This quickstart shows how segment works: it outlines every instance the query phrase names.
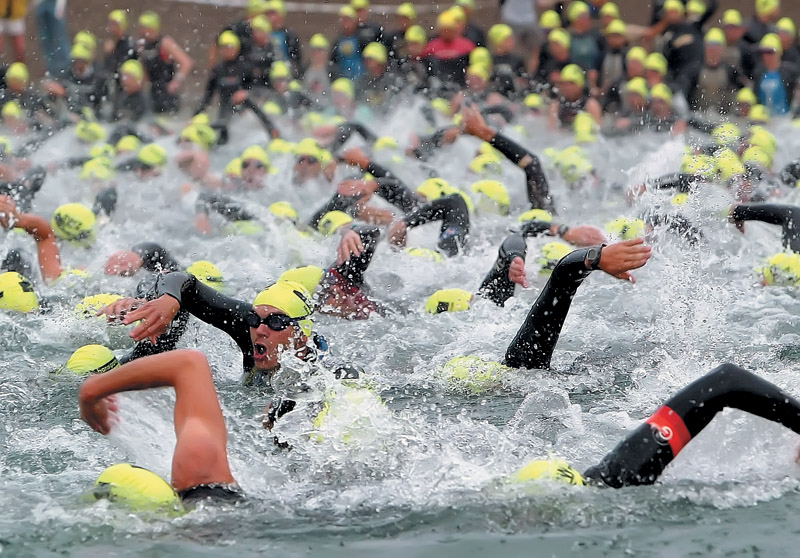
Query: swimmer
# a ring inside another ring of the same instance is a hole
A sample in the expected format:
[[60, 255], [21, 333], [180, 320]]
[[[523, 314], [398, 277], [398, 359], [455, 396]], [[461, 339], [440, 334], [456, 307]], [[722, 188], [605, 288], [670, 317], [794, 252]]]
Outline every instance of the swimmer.
[[60, 252], [58, 247], [53, 229], [46, 219], [34, 214], [20, 212], [17, 208], [16, 203], [10, 197], [0, 195], [0, 226], [6, 230], [10, 230], [16, 227], [22, 229], [36, 241], [39, 266], [43, 280], [49, 283], [54, 281], [60, 277], [64, 271], [61, 264]]
[[110, 434], [120, 419], [120, 409], [115, 395], [119, 393], [167, 387], [175, 390], [174, 425], [176, 440], [172, 461], [171, 485], [184, 506], [196, 504], [200, 500], [223, 501], [240, 501], [245, 496], [231, 473], [227, 451], [227, 431], [207, 359], [201, 352], [190, 350], [178, 350], [130, 362], [108, 372], [91, 376], [84, 381], [79, 391], [78, 398], [81, 419], [95, 431], [104, 435]]

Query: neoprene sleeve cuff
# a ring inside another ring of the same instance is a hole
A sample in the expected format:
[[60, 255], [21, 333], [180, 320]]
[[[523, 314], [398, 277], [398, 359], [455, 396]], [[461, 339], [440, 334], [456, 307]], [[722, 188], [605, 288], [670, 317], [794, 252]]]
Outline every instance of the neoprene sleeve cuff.
[[498, 131], [489, 143], [514, 163], [517, 164], [525, 157], [531, 155], [528, 151], [515, 142], [509, 139], [499, 132]]
[[164, 295], [168, 295], [176, 299], [181, 306], [183, 305], [182, 298], [185, 291], [192, 287], [196, 280], [193, 275], [183, 272], [173, 272], [164, 275], [160, 275], [155, 286], [156, 298]]

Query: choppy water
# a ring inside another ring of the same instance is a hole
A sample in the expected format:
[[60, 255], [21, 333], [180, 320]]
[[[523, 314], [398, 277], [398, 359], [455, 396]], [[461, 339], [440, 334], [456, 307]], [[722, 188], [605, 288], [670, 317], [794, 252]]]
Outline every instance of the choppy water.
[[[374, 289], [415, 309], [407, 315], [351, 323], [323, 317], [316, 322], [337, 353], [365, 367], [387, 405], [368, 408], [371, 434], [350, 444], [333, 434], [316, 443], [305, 439], [311, 422], [300, 417], [278, 423], [277, 434], [297, 442], [292, 452], [277, 451], [258, 420], [269, 395], [239, 386], [241, 355], [225, 335], [194, 322], [180, 345], [203, 348], [211, 360], [228, 424], [232, 470], [250, 499], [238, 509], [202, 508], [178, 519], [136, 516], [103, 502], [89, 503], [80, 497], [104, 467], [120, 461], [136, 462], [168, 478], [173, 442], [169, 393], [125, 394], [121, 399], [122, 425], [106, 439], [91, 431], [77, 417], [76, 380], [52, 374], [81, 343], [104, 343], [121, 352], [131, 346], [123, 330], [73, 317], [70, 306], [86, 294], [130, 291], [138, 279], [104, 278], [102, 267], [109, 253], [142, 240], [162, 241], [185, 265], [196, 259], [213, 259], [226, 275], [229, 293], [246, 299], [293, 264], [328, 264], [334, 252], [333, 240], [313, 243], [282, 224], [273, 224], [265, 238], [201, 238], [192, 231], [192, 215], [178, 203], [179, 176], [174, 172], [149, 183], [120, 180], [120, 212], [101, 228], [94, 251], [63, 247], [65, 264], [88, 267], [94, 276], [41, 291], [53, 299], [54, 313], [38, 316], [0, 315], [0, 554], [12, 556], [246, 555], [250, 554], [352, 556], [571, 556], [791, 556], [800, 531], [800, 474], [794, 461], [799, 439], [783, 428], [733, 411], [725, 412], [682, 453], [657, 486], [616, 491], [544, 485], [525, 487], [505, 484], [502, 479], [530, 459], [554, 453], [582, 469], [596, 462], [671, 393], [721, 362], [729, 360], [753, 370], [793, 393], [800, 394], [800, 301], [795, 291], [757, 287], [753, 268], [780, 249], [779, 230], [751, 223], [744, 237], [715, 215], [728, 202], [725, 193], [712, 191], [685, 210], [705, 229], [706, 241], [693, 248], [663, 232], [656, 236], [652, 261], [637, 273], [637, 285], [621, 284], [597, 272], [580, 289], [557, 349], [552, 372], [520, 372], [495, 392], [474, 396], [452, 393], [436, 376], [436, 368], [459, 353], [500, 357], [538, 291], [540, 282], [502, 308], [480, 301], [467, 313], [433, 316], [422, 314], [424, 299], [439, 287], [475, 288], [492, 263], [508, 220], [486, 215], [476, 219], [471, 254], [438, 264], [391, 253], [383, 243], [367, 276]], [[602, 142], [591, 149], [596, 166], [609, 185], [676, 169], [682, 148], [678, 142], [652, 137]], [[638, 207], [627, 208], [620, 189], [610, 187], [572, 192], [549, 172], [561, 212], [571, 223], [599, 224], [669, 198], [646, 197]], [[88, 186], [68, 172], [49, 178], [34, 208], [46, 216], [63, 201], [91, 201]], [[284, 167], [251, 202], [262, 207], [283, 198], [308, 199], [300, 211], [307, 218], [321, 199], [314, 192], [290, 194], [285, 160]], [[461, 165], [476, 144], [464, 143], [433, 163], [453, 183], [467, 188], [471, 181]], [[775, 125], [782, 142], [775, 167], [786, 164], [800, 144], [788, 124]], [[43, 162], [73, 154], [72, 137], [56, 137], [35, 159]], [[509, 165], [505, 177], [519, 214], [524, 204], [522, 177]], [[218, 168], [248, 143], [265, 140], [260, 133], [213, 154]], [[537, 150], [569, 139], [533, 133], [523, 141]], [[434, 245], [432, 229], [413, 230], [409, 245]], [[6, 233], [2, 244], [33, 249], [29, 239]], [[423, 173], [409, 165], [401, 172], [413, 184]], [[401, 114], [387, 127], [405, 134]], [[529, 275], [536, 276], [535, 257], [529, 257]], [[529, 255], [545, 242], [532, 240]]]

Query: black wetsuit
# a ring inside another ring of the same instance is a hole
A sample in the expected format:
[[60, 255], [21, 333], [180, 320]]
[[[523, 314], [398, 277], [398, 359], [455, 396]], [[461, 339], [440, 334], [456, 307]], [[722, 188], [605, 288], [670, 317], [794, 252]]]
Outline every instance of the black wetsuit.
[[251, 90], [253, 83], [252, 68], [249, 63], [238, 57], [230, 61], [223, 61], [212, 69], [206, 85], [204, 96], [194, 114], [202, 112], [208, 107], [215, 93], [219, 93], [219, 120], [227, 121], [233, 115], [233, 108], [232, 97], [238, 90]]
[[716, 415], [726, 407], [735, 408], [780, 424], [800, 434], [800, 402], [773, 384], [733, 364], [723, 364], [681, 390], [667, 401], [639, 427], [632, 432], [603, 459], [601, 463], [588, 469], [584, 474], [585, 478], [616, 488], [627, 486], [654, 484], [666, 468], [684, 447], [706, 427]]
[[553, 212], [554, 206], [549, 190], [549, 185], [538, 157], [520, 145], [498, 132], [489, 143], [525, 172], [527, 196], [532, 208], [537, 209], [542, 209]]
[[67, 110], [76, 114], [81, 114], [84, 108], [90, 108], [94, 114], [97, 114], [103, 102], [108, 96], [108, 91], [106, 79], [96, 67], [90, 66], [84, 76], [77, 76], [70, 68], [60, 81], [65, 90], [65, 101]]
[[217, 194], [204, 194], [200, 194], [195, 204], [195, 213], [209, 215], [212, 210], [217, 213], [227, 220], [232, 222], [239, 221], [245, 221], [256, 220], [255, 216], [247, 211], [236, 201], [226, 196]]
[[170, 94], [167, 90], [167, 85], [176, 75], [176, 65], [163, 50], [161, 43], [162, 36], [153, 41], [145, 42], [139, 54], [139, 58], [146, 70], [151, 84], [151, 96], [153, 110], [158, 113], [177, 113], [180, 107], [179, 96]]
[[764, 203], [745, 203], [736, 205], [732, 208], [730, 216], [732, 220], [741, 222], [751, 220], [760, 221], [782, 227], [782, 243], [784, 248], [800, 254], [800, 207], [782, 204]]
[[123, 121], [131, 123], [139, 122], [145, 115], [151, 113], [151, 101], [142, 90], [132, 94], [129, 94], [120, 89], [115, 96], [112, 109], [109, 119], [113, 122]]
[[11, 197], [17, 205], [19, 210], [23, 212], [29, 212], [31, 208], [34, 197], [40, 190], [47, 175], [46, 169], [38, 165], [31, 168], [21, 177], [14, 181], [8, 182], [0, 182], [0, 195], [5, 195]]
[[456, 255], [465, 248], [470, 227], [469, 210], [463, 197], [459, 194], [451, 194], [437, 199], [414, 209], [403, 218], [404, 223], [411, 228], [435, 221], [442, 220], [437, 246], [444, 254], [451, 257]]
[[112, 52], [107, 55], [103, 61], [103, 67], [106, 76], [111, 78], [116, 82], [118, 81], [120, 68], [126, 61], [137, 58], [134, 39], [127, 35], [123, 35], [115, 44]]

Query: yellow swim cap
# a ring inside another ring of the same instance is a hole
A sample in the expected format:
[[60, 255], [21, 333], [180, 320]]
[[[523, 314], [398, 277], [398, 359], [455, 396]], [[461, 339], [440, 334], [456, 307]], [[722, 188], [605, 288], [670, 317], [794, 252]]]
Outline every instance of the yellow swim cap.
[[271, 204], [268, 209], [271, 213], [277, 217], [289, 220], [294, 223], [298, 222], [299, 216], [295, 208], [287, 201], [279, 201]]
[[79, 203], [68, 203], [57, 208], [54, 213], [51, 220], [51, 225], [55, 234], [58, 238], [82, 244], [90, 244], [94, 243], [96, 218], [94, 213], [87, 207]]
[[747, 88], [741, 88], [737, 93], [736, 99], [737, 103], [747, 104], [751, 106], [757, 104], [757, 99], [755, 93], [751, 89]]
[[92, 158], [104, 157], [109, 158], [113, 158], [116, 154], [115, 147], [107, 143], [96, 145], [90, 149], [89, 154]]
[[242, 176], [242, 159], [238, 157], [231, 160], [226, 166], [224, 172], [226, 176], [231, 177], [237, 178]]
[[715, 154], [715, 160], [717, 167], [720, 180], [725, 182], [746, 175], [746, 169], [736, 154], [729, 150], [723, 150]]
[[179, 497], [170, 484], [159, 476], [149, 470], [124, 463], [114, 465], [104, 470], [98, 478], [92, 490], [92, 495], [97, 499], [107, 499], [113, 502], [120, 503], [136, 511], [156, 511], [161, 510], [182, 513], [184, 510]]
[[317, 142], [312, 138], [304, 138], [295, 144], [294, 153], [297, 157], [313, 157], [321, 161], [323, 157], [322, 150]]
[[140, 61], [136, 60], [127, 60], [121, 65], [120, 70], [120, 75], [127, 75], [133, 78], [137, 81], [141, 82], [144, 77], [144, 70], [142, 65]]
[[456, 189], [450, 185], [447, 181], [441, 178], [429, 178], [422, 183], [416, 190], [417, 193], [425, 197], [429, 202], [454, 192]]
[[357, 19], [357, 15], [355, 10], [351, 6], [345, 5], [340, 8], [338, 12], [339, 17], [342, 18], [353, 19]]
[[283, 1], [281, 0], [269, 0], [266, 4], [266, 12], [269, 13], [274, 12], [284, 16], [286, 15], [287, 11]]
[[561, 70], [560, 81], [575, 84], [581, 87], [585, 86], [585, 74], [582, 68], [576, 64], [569, 64]]
[[355, 10], [369, 9], [370, 4], [369, 0], [351, 0], [351, 7]]
[[627, 25], [622, 20], [618, 19], [613, 19], [605, 29], [604, 32], [607, 35], [617, 34], [620, 35], [625, 36], [627, 32]]
[[93, 54], [91, 50], [85, 45], [81, 43], [77, 43], [72, 46], [70, 53], [71, 60], [78, 60], [87, 62], [91, 62], [93, 58]]
[[583, 486], [586, 484], [581, 474], [566, 462], [561, 460], [551, 460], [536, 460], [527, 464], [517, 471], [512, 480], [518, 482], [524, 482], [545, 479], [578, 486]]
[[417, 16], [417, 12], [413, 4], [409, 2], [405, 2], [400, 4], [397, 8], [395, 12], [397, 16], [404, 17], [408, 18], [412, 20], [416, 20]]
[[498, 176], [502, 175], [502, 167], [498, 156], [490, 153], [477, 155], [469, 164], [469, 169], [474, 173], [483, 176]]
[[442, 255], [438, 252], [434, 250], [428, 248], [420, 247], [410, 247], [405, 250], [406, 253], [411, 256], [429, 260], [434, 262], [439, 263], [443, 261]]
[[167, 153], [164, 147], [154, 143], [150, 143], [143, 146], [138, 153], [137, 158], [140, 162], [152, 167], [160, 167], [166, 165], [167, 161]]
[[273, 153], [284, 154], [289, 154], [293, 153], [295, 146], [293, 143], [288, 141], [281, 138], [276, 138], [271, 140], [268, 146], [268, 151]]
[[257, 145], [252, 145], [243, 151], [240, 157], [243, 162], [249, 160], [255, 160], [259, 162], [265, 166], [265, 167], [269, 167], [271, 163], [269, 157], [266, 152], [261, 146]]
[[442, 289], [437, 291], [429, 297], [425, 305], [425, 313], [437, 314], [445, 312], [456, 312], [469, 310], [473, 295], [471, 292], [461, 289]]
[[20, 119], [24, 117], [24, 111], [21, 106], [17, 101], [13, 100], [5, 103], [2, 108], [1, 114], [3, 119], [13, 118], [14, 119]]
[[209, 261], [201, 260], [193, 263], [186, 269], [187, 273], [191, 274], [204, 284], [213, 288], [220, 292], [224, 287], [224, 278], [222, 272], [216, 265]]
[[453, 29], [459, 27], [459, 16], [452, 10], [449, 9], [442, 12], [437, 16], [436, 23], [436, 29]]
[[525, 222], [533, 220], [541, 221], [546, 222], [552, 222], [553, 217], [548, 211], [540, 209], [531, 209], [521, 214], [518, 218], [518, 222]]
[[495, 180], [483, 180], [473, 183], [471, 187], [473, 192], [482, 195], [478, 207], [483, 210], [502, 215], [508, 215], [510, 207], [510, 197], [508, 192], [504, 185], [500, 182]]
[[425, 31], [421, 26], [417, 25], [413, 25], [406, 30], [404, 37], [406, 43], [410, 43], [425, 44], [427, 41], [427, 35]]
[[641, 77], [635, 77], [627, 82], [626, 89], [625, 88], [626, 93], [634, 93], [646, 99], [648, 98], [649, 93], [646, 80]]
[[600, 8], [599, 15], [602, 17], [611, 17], [615, 19], [620, 19], [620, 12], [618, 6], [613, 2], [607, 2]]
[[353, 223], [353, 218], [348, 214], [341, 211], [330, 211], [324, 215], [317, 225], [317, 230], [325, 236], [331, 236], [342, 227]]
[[590, 9], [588, 5], [584, 2], [580, 1], [572, 1], [569, 6], [567, 13], [569, 22], [573, 24], [575, 20], [582, 16], [590, 13]]
[[108, 16], [108, 20], [112, 21], [118, 24], [124, 32], [127, 28], [127, 14], [125, 10], [119, 9], [115, 9], [110, 12]]
[[311, 301], [312, 297], [308, 290], [301, 284], [293, 281], [279, 281], [259, 293], [253, 302], [253, 306], [259, 306], [266, 305], [274, 307], [282, 311], [288, 316], [299, 320], [298, 324], [307, 337], [311, 335], [313, 323], [309, 316], [313, 313], [313, 307]]
[[27, 85], [29, 82], [29, 72], [27, 66], [21, 62], [13, 62], [8, 68], [6, 72], [6, 81], [18, 81]]
[[717, 28], [713, 28], [708, 30], [705, 36], [704, 40], [705, 44], [727, 45], [727, 41], [724, 33], [721, 29]]
[[568, 49], [571, 47], [571, 37], [569, 33], [565, 30], [561, 28], [553, 28], [548, 35], [548, 41], [555, 43], [562, 46], [563, 48]]
[[671, 200], [671, 204], [675, 206], [681, 206], [686, 204], [689, 200], [689, 194], [682, 192], [674, 195]]
[[490, 76], [488, 68], [484, 66], [479, 64], [480, 65], [470, 65], [467, 70], [466, 75], [469, 76], [474, 76], [478, 77], [485, 82], [488, 81]]
[[394, 150], [399, 149], [399, 145], [396, 139], [390, 136], [380, 136], [373, 144], [373, 150], [377, 151], [388, 150]]
[[82, 376], [105, 373], [120, 366], [119, 362], [111, 350], [104, 346], [93, 344], [83, 346], [77, 349], [71, 356], [62, 370], [71, 372], [77, 375]]
[[537, 262], [540, 267], [540, 274], [545, 275], [550, 275], [555, 267], [561, 259], [572, 252], [573, 248], [562, 242], [551, 242], [544, 245], [542, 248], [541, 254]]
[[644, 237], [646, 228], [643, 220], [636, 218], [632, 218], [620, 217], [607, 224], [605, 230], [609, 233], [614, 235], [623, 240], [630, 240]]
[[747, 142], [752, 146], [757, 146], [762, 148], [774, 158], [777, 150], [777, 139], [773, 134], [761, 126], [751, 126], [750, 131], [750, 136]]
[[320, 33], [315, 33], [311, 38], [309, 42], [309, 47], [317, 49], [328, 50], [330, 47], [330, 43], [324, 35]]
[[388, 57], [386, 47], [382, 43], [372, 42], [367, 45], [363, 50], [362, 55], [365, 60], [372, 60], [384, 64], [388, 62]]
[[700, 177], [707, 180], [713, 179], [717, 172], [716, 164], [713, 158], [707, 155], [700, 154], [694, 155], [687, 155], [683, 158], [680, 171], [682, 173]]
[[513, 36], [513, 30], [508, 24], [494, 24], [488, 31], [487, 36], [489, 43], [494, 47], [496, 47], [509, 38]]
[[626, 62], [637, 61], [644, 65], [646, 61], [648, 55], [647, 51], [643, 48], [638, 46], [634, 46], [628, 51], [626, 55]]
[[231, 47], [238, 49], [241, 47], [241, 41], [239, 37], [233, 31], [227, 30], [221, 33], [218, 39], [217, 43], [221, 48], [226, 46]]
[[272, 101], [266, 101], [262, 107], [262, 111], [267, 115], [280, 116], [283, 114], [283, 110], [276, 102]]
[[537, 93], [532, 93], [527, 95], [524, 99], [523, 103], [527, 108], [534, 109], [542, 109], [544, 106], [544, 102], [541, 95]]
[[89, 144], [105, 140], [107, 136], [105, 129], [99, 124], [95, 122], [88, 122], [82, 119], [76, 126], [75, 133], [80, 141]]
[[737, 144], [741, 138], [741, 130], [736, 124], [728, 122], [730, 123], [724, 123], [717, 126], [713, 129], [711, 135], [718, 145], [727, 146], [732, 146]]
[[742, 15], [740, 11], [735, 9], [727, 9], [723, 14], [721, 22], [724, 26], [733, 26], [738, 27], [743, 25], [743, 19]]
[[648, 55], [645, 61], [645, 69], [658, 72], [662, 76], [666, 76], [668, 68], [668, 63], [663, 54], [655, 52]]
[[278, 279], [279, 282], [293, 282], [302, 285], [308, 293], [313, 293], [323, 278], [324, 270], [316, 266], [310, 265], [307, 266], [292, 268], [284, 272]]
[[653, 100], [657, 99], [662, 101], [669, 105], [672, 105], [673, 94], [669, 87], [663, 83], [655, 84], [650, 91], [650, 95]]
[[756, 11], [759, 16], [765, 16], [769, 15], [776, 10], [780, 8], [780, 0], [756, 0]]
[[541, 15], [539, 21], [539, 26], [543, 29], [551, 29], [560, 28], [562, 24], [561, 18], [557, 12], [553, 10], [545, 10]]
[[39, 309], [39, 300], [30, 281], [20, 274], [15, 272], [5, 272], [0, 275], [0, 310], [7, 310], [25, 313], [32, 312]]
[[291, 75], [291, 71], [289, 66], [286, 62], [280, 61], [276, 61], [271, 67], [269, 76], [270, 80], [289, 79]]
[[264, 228], [257, 220], [238, 220], [226, 223], [222, 230], [223, 233], [228, 236], [258, 236], [264, 234]]
[[105, 307], [122, 298], [120, 295], [108, 293], [102, 293], [84, 297], [74, 308], [74, 313], [77, 318], [95, 318], [98, 311]]
[[665, 0], [663, 7], [663, 12], [674, 11], [678, 11], [683, 14], [685, 11], [685, 7], [681, 0]]
[[144, 11], [139, 18], [138, 22], [140, 27], [152, 29], [156, 31], [160, 31], [161, 27], [161, 22], [160, 18], [158, 14], [152, 11]]
[[248, 16], [253, 17], [253, 16], [257, 17], [265, 13], [267, 9], [267, 4], [266, 0], [248, 0]]
[[346, 78], [338, 78], [332, 83], [331, 87], [333, 92], [343, 94], [352, 99], [355, 97], [355, 90], [354, 85], [352, 81]]
[[800, 285], [800, 255], [793, 253], [780, 253], [769, 258], [764, 266], [756, 269], [756, 272], [762, 276], [762, 280], [765, 285], [784, 286], [796, 286]]
[[748, 115], [748, 119], [752, 122], [764, 124], [768, 123], [770, 118], [768, 110], [765, 106], [760, 104], [755, 104], [757, 105], [752, 106], [750, 111]]
[[741, 159], [743, 164], [757, 165], [767, 170], [772, 170], [773, 159], [771, 155], [763, 148], [756, 146], [752, 146], [747, 148], [742, 155]]
[[94, 179], [102, 181], [111, 180], [116, 174], [112, 164], [111, 160], [106, 157], [101, 157], [99, 158], [93, 158], [82, 165], [79, 177], [82, 180], [87, 180]]
[[90, 60], [97, 46], [97, 37], [91, 31], [83, 30], [76, 33], [73, 41], [73, 45], [79, 45], [85, 47], [89, 52], [89, 57], [85, 60]]
[[790, 35], [792, 39], [796, 39], [797, 35], [797, 31], [796, 26], [792, 19], [788, 17], [783, 17], [777, 22], [776, 27], [779, 32], [785, 33]]
[[706, 3], [702, 0], [690, 0], [686, 5], [686, 11], [689, 15], [698, 16], [702, 15], [706, 12], [707, 8]]
[[462, 356], [450, 359], [441, 369], [439, 374], [451, 387], [458, 391], [476, 394], [490, 391], [499, 387], [503, 379], [513, 372], [511, 368], [497, 362], [485, 360], [476, 356]]
[[771, 33], [767, 33], [762, 39], [759, 44], [759, 50], [762, 52], [774, 52], [780, 55], [784, 54], [783, 53], [783, 49], [782, 42], [780, 38], [777, 34]]

